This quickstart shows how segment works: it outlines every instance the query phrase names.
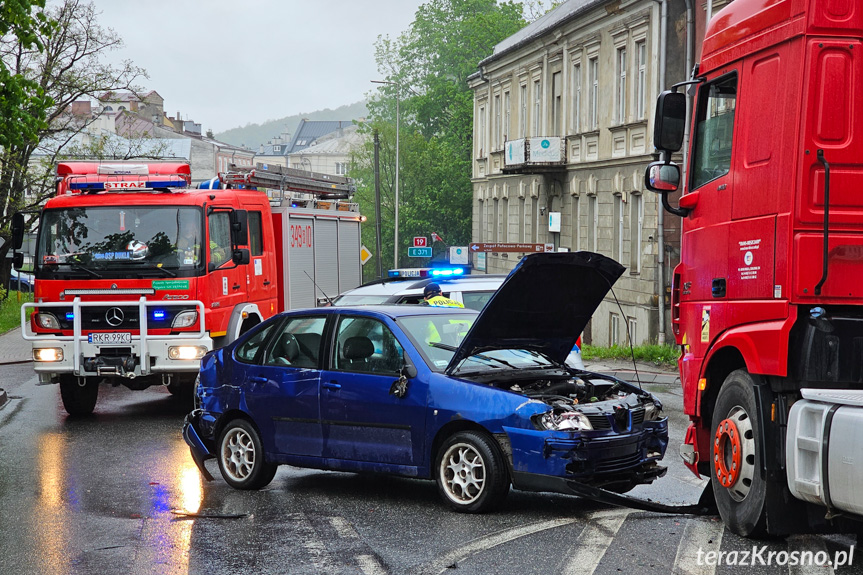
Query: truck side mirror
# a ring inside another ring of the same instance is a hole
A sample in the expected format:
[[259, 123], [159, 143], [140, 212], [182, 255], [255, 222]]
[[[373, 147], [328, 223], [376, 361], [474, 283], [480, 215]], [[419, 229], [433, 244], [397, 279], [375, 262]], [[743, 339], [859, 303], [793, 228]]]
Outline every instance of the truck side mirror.
[[236, 246], [243, 245], [248, 245], [248, 216], [246, 210], [233, 210], [230, 212], [231, 232], [231, 238], [232, 244]]
[[15, 270], [20, 271], [24, 264], [24, 256], [23, 252], [16, 252], [13, 256], [12, 262]]
[[654, 145], [657, 149], [669, 152], [675, 152], [680, 150], [682, 146], [685, 128], [686, 114], [686, 98], [684, 94], [679, 92], [665, 91], [660, 94], [657, 103], [654, 124]]
[[25, 222], [24, 221], [24, 213], [17, 212], [12, 215], [11, 234], [12, 250], [20, 250], [23, 244]]
[[235, 249], [232, 253], [232, 261], [237, 265], [245, 265], [250, 263], [250, 253], [248, 249]]
[[654, 192], [665, 194], [678, 191], [680, 183], [680, 169], [675, 163], [667, 163], [659, 161], [651, 163], [646, 170], [645, 175], [645, 187]]

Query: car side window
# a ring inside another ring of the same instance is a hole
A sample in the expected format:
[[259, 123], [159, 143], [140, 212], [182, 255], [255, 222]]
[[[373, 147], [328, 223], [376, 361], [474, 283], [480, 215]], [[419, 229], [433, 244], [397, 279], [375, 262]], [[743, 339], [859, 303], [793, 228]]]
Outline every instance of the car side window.
[[342, 317], [337, 330], [336, 350], [334, 366], [337, 370], [384, 375], [398, 375], [403, 365], [404, 351], [395, 336], [387, 326], [376, 320], [370, 318]]
[[262, 347], [266, 342], [269, 335], [273, 328], [274, 324], [270, 324], [253, 335], [246, 341], [238, 346], [235, 351], [235, 357], [240, 361], [244, 363], [254, 363]]
[[268, 365], [288, 366], [298, 368], [318, 368], [322, 339], [326, 318], [322, 316], [292, 318], [288, 320], [277, 335], [273, 338], [273, 342], [267, 352], [264, 363]]
[[736, 74], [719, 79], [712, 84], [700, 89], [700, 98], [698, 103], [693, 150], [694, 157], [692, 165], [691, 188], [696, 189], [708, 182], [725, 175], [730, 171], [733, 139], [733, 132], [736, 104], [737, 78]]
[[491, 298], [495, 291], [478, 291], [476, 292], [462, 292], [462, 297], [465, 308], [481, 311]]

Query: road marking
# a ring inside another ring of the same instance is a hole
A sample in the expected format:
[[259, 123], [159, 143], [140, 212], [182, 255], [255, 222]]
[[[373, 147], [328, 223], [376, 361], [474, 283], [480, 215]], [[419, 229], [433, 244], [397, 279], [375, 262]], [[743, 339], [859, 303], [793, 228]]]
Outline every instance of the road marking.
[[[794, 552], [797, 556], [802, 551], [811, 551], [813, 555], [823, 552], [832, 560], [834, 555], [827, 548], [826, 543], [822, 537], [810, 535], [804, 535], [802, 536], [792, 536], [787, 539], [787, 549], [789, 553]], [[834, 569], [832, 565], [789, 565], [788, 570], [790, 575], [834, 575]]]
[[418, 569], [418, 573], [433, 573], [440, 574], [448, 571], [449, 567], [462, 561], [475, 554], [519, 538], [539, 532], [556, 528], [576, 523], [580, 518], [569, 518], [550, 521], [543, 521], [512, 529], [503, 530], [487, 536], [479, 538], [440, 557], [425, 564]]
[[286, 515], [286, 522], [292, 525], [295, 532], [295, 540], [300, 541], [303, 546], [311, 558], [312, 572], [319, 573], [330, 573], [336, 571], [338, 563], [334, 562], [330, 556], [326, 546], [324, 542], [303, 513], [294, 513]]
[[705, 553], [719, 551], [724, 531], [724, 526], [723, 522], [700, 519], [690, 519], [686, 522], [674, 562], [672, 573], [676, 575], [713, 575], [716, 570], [717, 564], [698, 564], [699, 550], [703, 558]]
[[366, 575], [383, 575], [387, 572], [374, 557], [370, 555], [360, 555], [356, 557], [361, 571]]
[[329, 521], [339, 536], [343, 538], [358, 538], [358, 534], [356, 531], [346, 519], [342, 517], [334, 516], [336, 517], [329, 517]]
[[594, 513], [578, 537], [574, 550], [563, 570], [563, 575], [592, 575], [596, 569], [611, 543], [631, 511], [616, 509]]

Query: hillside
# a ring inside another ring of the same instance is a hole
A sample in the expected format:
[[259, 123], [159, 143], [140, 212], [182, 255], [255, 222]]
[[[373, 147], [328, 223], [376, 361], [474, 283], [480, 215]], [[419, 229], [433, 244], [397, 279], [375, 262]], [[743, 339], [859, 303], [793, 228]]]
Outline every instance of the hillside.
[[320, 121], [354, 120], [366, 117], [368, 113], [365, 100], [333, 109], [326, 109], [308, 113], [301, 113], [279, 119], [271, 120], [260, 124], [252, 123], [215, 134], [216, 139], [234, 145], [243, 145], [252, 149], [257, 149], [261, 144], [265, 144], [283, 132], [294, 133], [301, 119]]

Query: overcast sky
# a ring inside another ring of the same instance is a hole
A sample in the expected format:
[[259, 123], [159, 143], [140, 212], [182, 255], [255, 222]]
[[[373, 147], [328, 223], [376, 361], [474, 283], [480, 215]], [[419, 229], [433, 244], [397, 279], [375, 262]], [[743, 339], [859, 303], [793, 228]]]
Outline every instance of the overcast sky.
[[184, 119], [190, 119], [215, 132], [240, 126], [357, 102], [376, 86], [369, 81], [380, 78], [374, 58], [374, 44], [379, 35], [395, 38], [410, 26], [421, 0], [93, 0], [101, 14], [97, 23], [118, 33], [125, 41], [124, 49], [110, 53], [110, 61], [130, 60], [147, 71], [151, 79], [141, 82], [145, 88], [155, 90], [165, 99], [165, 112], [172, 117], [179, 111]]

